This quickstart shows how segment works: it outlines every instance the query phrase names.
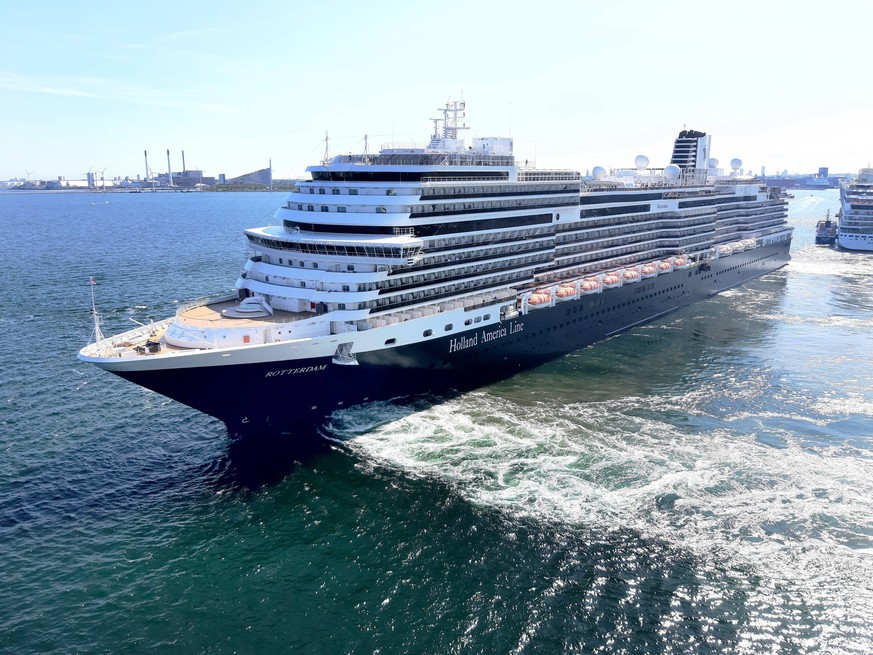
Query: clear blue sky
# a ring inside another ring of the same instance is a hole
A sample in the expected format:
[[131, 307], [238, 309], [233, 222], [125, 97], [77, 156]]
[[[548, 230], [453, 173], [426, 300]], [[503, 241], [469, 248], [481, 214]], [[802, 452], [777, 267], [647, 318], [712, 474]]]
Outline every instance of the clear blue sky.
[[646, 154], [654, 167], [667, 164], [673, 138], [684, 126], [713, 134], [713, 154], [723, 165], [738, 156], [750, 170], [811, 172], [828, 165], [832, 172], [853, 172], [873, 161], [873, 85], [869, 78], [873, 5], [869, 1], [807, 2], [536, 1], [344, 2], [231, 2], [7, 2], [0, 15], [0, 177], [80, 178], [91, 168], [111, 176], [144, 174], [143, 149], [153, 170], [165, 172], [168, 147], [178, 171], [184, 149], [187, 167], [233, 176], [266, 166], [271, 156], [276, 177], [294, 177], [323, 156], [325, 130], [331, 134], [331, 154], [362, 150], [365, 132], [373, 149], [386, 142], [426, 141], [436, 112], [449, 98], [466, 100], [470, 136], [513, 136], [518, 158], [536, 160], [538, 167], [594, 168], [632, 166], [635, 155]]

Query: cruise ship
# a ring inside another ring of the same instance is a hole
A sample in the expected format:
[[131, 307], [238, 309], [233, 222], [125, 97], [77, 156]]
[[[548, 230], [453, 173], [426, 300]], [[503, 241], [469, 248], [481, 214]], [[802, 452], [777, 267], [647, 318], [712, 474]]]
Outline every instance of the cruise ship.
[[307, 169], [312, 179], [300, 182], [275, 213], [276, 225], [244, 230], [253, 251], [236, 283], [235, 295], [184, 305], [170, 318], [111, 337], [101, 335], [95, 311], [95, 340], [79, 352], [80, 359], [222, 420], [233, 436], [309, 431], [336, 410], [374, 401], [471, 389], [600, 341], [786, 265], [793, 230], [786, 225], [786, 204], [777, 192], [737, 173], [715, 178], [716, 160], [710, 159], [710, 135], [684, 129], [675, 142], [669, 166], [649, 169], [647, 157], [637, 156], [634, 168], [608, 171], [597, 166], [590, 177], [571, 170], [539, 170], [516, 162], [510, 138], [464, 138], [464, 102], [446, 104], [427, 145], [385, 146], [377, 154], [337, 155]]
[[841, 204], [837, 240], [839, 246], [850, 250], [873, 251], [873, 168], [863, 168], [855, 181], [846, 181], [842, 183], [840, 192]]

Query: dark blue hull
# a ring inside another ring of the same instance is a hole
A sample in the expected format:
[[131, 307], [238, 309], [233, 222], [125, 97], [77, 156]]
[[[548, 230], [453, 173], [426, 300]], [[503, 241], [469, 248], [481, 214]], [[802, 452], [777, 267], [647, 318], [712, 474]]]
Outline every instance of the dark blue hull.
[[528, 314], [490, 326], [394, 348], [357, 354], [358, 365], [335, 364], [330, 358], [155, 371], [118, 373], [123, 377], [224, 421], [231, 435], [251, 435], [293, 432], [309, 433], [336, 409], [378, 400], [475, 388], [540, 364], [662, 316], [777, 269], [789, 261], [789, 241], [741, 252], [698, 266], [642, 280], [600, 293], [558, 303], [554, 307], [532, 310]]

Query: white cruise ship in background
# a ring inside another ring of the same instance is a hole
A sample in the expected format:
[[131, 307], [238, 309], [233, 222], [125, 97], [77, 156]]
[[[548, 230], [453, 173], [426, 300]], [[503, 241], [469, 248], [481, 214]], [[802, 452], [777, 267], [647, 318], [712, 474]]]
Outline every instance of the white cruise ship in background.
[[840, 193], [841, 204], [837, 240], [839, 246], [852, 250], [873, 251], [873, 168], [862, 168], [855, 181], [846, 181], [842, 183]]
[[670, 166], [649, 170], [646, 157], [637, 157], [636, 168], [611, 171], [597, 167], [591, 181], [574, 171], [527, 169], [515, 163], [511, 138], [476, 138], [468, 147], [462, 136], [464, 103], [448, 103], [427, 146], [385, 147], [378, 154], [341, 155], [309, 168], [311, 180], [303, 181], [276, 212], [277, 225], [244, 231], [256, 255], [247, 261], [233, 297], [182, 307], [173, 318], [112, 337], [98, 339], [81, 350], [78, 358], [223, 420], [233, 435], [289, 432], [318, 423], [337, 408], [413, 394], [469, 389], [541, 363], [656, 318], [781, 267], [788, 261], [791, 236], [784, 199], [755, 181], [736, 177], [710, 179], [718, 163], [709, 158], [710, 136], [684, 130], [676, 141]]

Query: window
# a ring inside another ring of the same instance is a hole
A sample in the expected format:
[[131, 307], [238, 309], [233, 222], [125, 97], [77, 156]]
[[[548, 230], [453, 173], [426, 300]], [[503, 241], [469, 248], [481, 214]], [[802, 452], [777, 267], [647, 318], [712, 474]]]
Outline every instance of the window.
[[481, 322], [482, 318], [482, 317], [477, 316], [476, 318], [475, 316], [474, 322], [477, 323]]
[[490, 314], [485, 314], [483, 317], [484, 320], [490, 320], [491, 317]]
[[326, 206], [322, 205], [321, 207], [320, 205], [320, 211], [323, 212], [327, 212], [329, 211], [328, 206]]
[[385, 207], [376, 207], [376, 213], [386, 213], [387, 211]]
[[324, 195], [326, 192], [324, 188], [319, 188], [319, 194], [320, 194]]
[[302, 204], [298, 204], [298, 210], [302, 211], [303, 210], [303, 206]]
[[342, 291], [347, 292], [350, 290], [349, 285], [342, 285]]
[[392, 345], [396, 343], [396, 338], [391, 338], [385, 341], [385, 345]]
[[396, 191], [393, 189], [387, 189], [386, 191], [386, 195], [389, 196], [394, 196], [396, 195]]
[[309, 193], [312, 194], [314, 194], [314, 188], [310, 187], [309, 189]]
[[472, 324], [472, 319], [466, 319], [464, 323], [466, 327]]
[[312, 204], [308, 205], [307, 206], [307, 210], [310, 211], [314, 211], [314, 205], [310, 205]]
[[427, 337], [432, 336], [433, 332], [433, 330], [432, 329], [428, 329], [423, 332], [423, 337]]
[[312, 265], [313, 268], [316, 269], [318, 268], [318, 264], [317, 262], [313, 262]]
[[337, 188], [333, 188], [332, 191], [332, 195], [338, 195], [340, 194], [340, 190]]
[[444, 331], [449, 331], [453, 329], [453, 324], [450, 323], [450, 324], [445, 325]]
[[337, 212], [342, 213], [346, 213], [347, 209], [345, 206], [338, 206], [336, 209]]
[[351, 195], [358, 195], [358, 190], [356, 189], [349, 189], [348, 194]]
[[351, 272], [354, 272], [355, 268], [353, 264], [349, 264], [348, 266], [347, 264], [347, 270]]

